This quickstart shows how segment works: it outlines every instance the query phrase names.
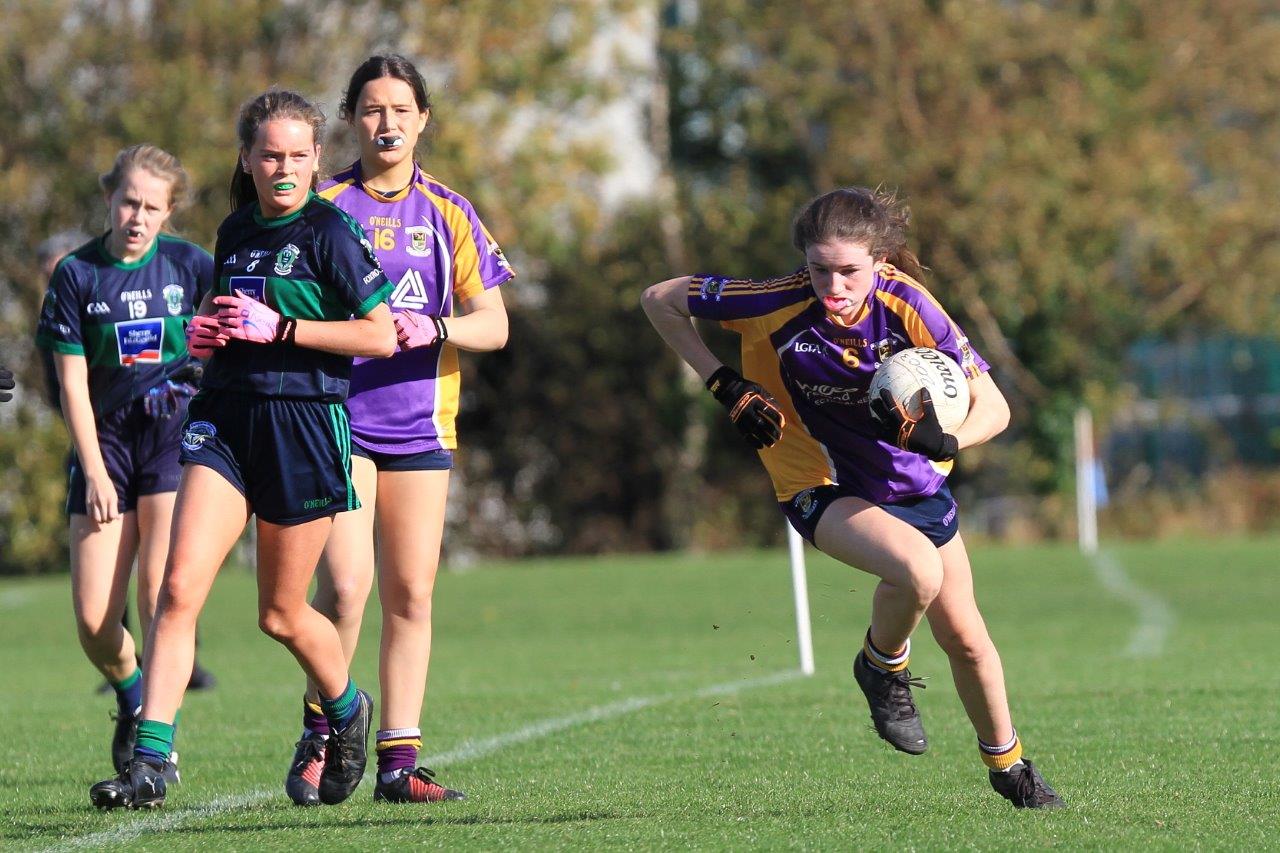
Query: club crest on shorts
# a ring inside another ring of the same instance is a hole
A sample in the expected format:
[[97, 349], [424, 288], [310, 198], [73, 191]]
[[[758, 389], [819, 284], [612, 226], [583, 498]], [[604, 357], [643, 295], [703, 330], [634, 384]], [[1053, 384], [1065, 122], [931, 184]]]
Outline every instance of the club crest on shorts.
[[277, 253], [274, 268], [274, 272], [280, 276], [287, 276], [291, 274], [293, 269], [294, 264], [300, 255], [300, 249], [295, 245], [290, 243]]
[[800, 492], [793, 498], [792, 503], [795, 508], [805, 520], [808, 520], [817, 508], [818, 503], [814, 494], [814, 488], [808, 488]]
[[162, 294], [165, 300], [167, 312], [172, 316], [177, 316], [182, 313], [184, 294], [183, 288], [178, 283], [173, 283], [168, 285], [162, 289]]
[[195, 452], [201, 449], [206, 440], [215, 436], [217, 432], [215, 425], [206, 421], [194, 421], [187, 425], [181, 441], [182, 447], [188, 451]]

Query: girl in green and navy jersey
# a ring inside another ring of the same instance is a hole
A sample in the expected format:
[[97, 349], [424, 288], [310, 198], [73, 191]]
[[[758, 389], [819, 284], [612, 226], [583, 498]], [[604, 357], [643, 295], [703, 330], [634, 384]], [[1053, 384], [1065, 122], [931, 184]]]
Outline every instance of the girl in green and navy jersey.
[[346, 214], [312, 194], [324, 120], [319, 111], [295, 92], [270, 91], [244, 105], [237, 128], [242, 148], [232, 187], [233, 212], [220, 227], [215, 255], [216, 287], [188, 328], [188, 350], [208, 360], [201, 392], [192, 402], [181, 442], [183, 469], [170, 552], [146, 663], [143, 710], [133, 759], [122, 773], [91, 788], [91, 799], [97, 807], [151, 807], [163, 803], [165, 793], [160, 758], [171, 747], [172, 727], [192, 665], [195, 623], [217, 571], [251, 515], [257, 514], [259, 619], [262, 630], [286, 646], [317, 685], [332, 734], [319, 789], [321, 802], [339, 803], [353, 792], [364, 772], [372, 700], [353, 685], [334, 625], [308, 605], [305, 594], [336, 513], [359, 506], [350, 482], [350, 433], [344, 405], [353, 356], [386, 357], [396, 349], [396, 334], [385, 299], [392, 287], [358, 228]]
[[138, 608], [143, 635], [149, 626], [161, 582], [179, 476], [178, 444], [187, 401], [195, 389], [186, 379], [193, 363], [186, 350], [182, 329], [212, 285], [213, 264], [208, 252], [188, 242], [159, 233], [186, 194], [188, 178], [175, 156], [145, 143], [120, 151], [111, 171], [100, 178], [108, 209], [109, 231], [69, 252], [54, 269], [42, 307], [36, 343], [51, 353], [59, 382], [61, 406], [74, 447], [68, 495], [73, 599], [79, 637], [87, 657], [115, 688], [119, 707], [112, 753], [118, 771], [131, 754], [141, 689], [133, 639], [121, 623], [134, 556], [138, 559]]

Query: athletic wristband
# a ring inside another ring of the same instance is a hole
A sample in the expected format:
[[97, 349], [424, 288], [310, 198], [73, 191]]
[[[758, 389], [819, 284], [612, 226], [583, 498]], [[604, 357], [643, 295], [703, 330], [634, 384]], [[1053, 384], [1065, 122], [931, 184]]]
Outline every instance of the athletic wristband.
[[442, 343], [448, 340], [449, 335], [447, 327], [444, 322], [442, 317], [434, 315], [429, 315], [435, 326], [437, 333], [437, 342]]
[[276, 342], [293, 345], [295, 341], [297, 325], [297, 319], [287, 316], [282, 316], [279, 325], [278, 323], [275, 339]]

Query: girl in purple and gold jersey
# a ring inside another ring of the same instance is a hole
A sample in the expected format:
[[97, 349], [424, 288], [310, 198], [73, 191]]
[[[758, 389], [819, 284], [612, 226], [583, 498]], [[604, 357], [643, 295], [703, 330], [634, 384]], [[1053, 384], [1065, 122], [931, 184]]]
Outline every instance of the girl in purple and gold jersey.
[[[1008, 710], [1001, 662], [975, 601], [969, 557], [958, 529], [957, 508], [944, 480], [958, 451], [992, 439], [1007, 426], [1010, 411], [985, 362], [931, 294], [920, 283], [920, 264], [906, 247], [907, 211], [890, 195], [861, 188], [835, 190], [811, 201], [794, 222], [793, 241], [807, 264], [791, 275], [761, 281], [685, 275], [647, 288], [642, 304], [657, 332], [703, 379], [747, 439], [758, 448], [784, 514], [798, 531], [823, 552], [881, 578], [873, 599], [871, 624], [854, 662], [854, 676], [867, 697], [877, 732], [897, 749], [912, 754], [924, 753], [928, 743], [910, 690], [921, 684], [908, 673], [910, 637], [923, 617], [950, 660], [955, 685], [975, 731], [992, 787], [1017, 807], [1046, 808], [1064, 804], [1023, 753]], [[970, 413], [954, 434], [943, 433], [929, 400], [919, 416], [910, 416], [888, 401], [867, 399], [874, 370], [894, 352], [917, 346], [934, 347], [955, 359], [967, 374], [971, 395]], [[714, 319], [742, 336], [742, 374], [720, 363], [700, 338], [692, 318]]]
[[[499, 288], [514, 273], [468, 201], [426, 173], [414, 160], [415, 145], [429, 120], [431, 107], [423, 80], [411, 62], [398, 55], [369, 57], [351, 76], [341, 110], [359, 141], [360, 159], [321, 186], [319, 194], [356, 219], [395, 287], [388, 300], [399, 332], [400, 351], [387, 360], [356, 359], [348, 401], [351, 417], [353, 478], [364, 506], [337, 519], [326, 548], [315, 605], [337, 624], [348, 660], [354, 655], [363, 609], [373, 579], [375, 522], [379, 545], [379, 596], [383, 611], [380, 665], [382, 700], [377, 738], [378, 775], [373, 797], [390, 802], [431, 802], [464, 796], [435, 782], [429, 769], [416, 766], [421, 740], [420, 721], [431, 646], [432, 595], [439, 559], [459, 397], [458, 350], [491, 351], [506, 345], [508, 322]], [[303, 733], [286, 779], [286, 790], [296, 804], [315, 802], [318, 768], [326, 750], [327, 728], [310, 684], [303, 711]]]

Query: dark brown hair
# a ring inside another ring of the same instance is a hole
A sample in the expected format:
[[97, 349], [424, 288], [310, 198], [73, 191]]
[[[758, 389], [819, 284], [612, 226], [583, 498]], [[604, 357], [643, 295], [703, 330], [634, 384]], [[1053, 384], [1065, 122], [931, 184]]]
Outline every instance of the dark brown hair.
[[[241, 108], [237, 124], [237, 134], [241, 147], [241, 153], [246, 154], [252, 147], [260, 127], [268, 121], [280, 119], [301, 121], [311, 126], [314, 140], [318, 143], [322, 137], [326, 119], [319, 109], [296, 92], [272, 89], [245, 103]], [[233, 211], [258, 199], [251, 174], [244, 172], [241, 159], [238, 155], [230, 186], [230, 201]], [[317, 184], [319, 168], [312, 175], [312, 189]]]
[[811, 244], [834, 241], [862, 244], [873, 258], [883, 258], [903, 272], [916, 279], [922, 279], [924, 269], [917, 257], [906, 245], [906, 236], [911, 220], [910, 210], [890, 190], [849, 187], [830, 191], [810, 201], [794, 219], [792, 236], [793, 244], [803, 254]]
[[423, 78], [411, 61], [400, 54], [372, 55], [356, 69], [349, 80], [345, 95], [339, 109], [339, 117], [345, 121], [352, 121], [359, 96], [364, 86], [370, 81], [385, 78], [399, 79], [411, 87], [419, 112], [426, 112], [433, 107]]

